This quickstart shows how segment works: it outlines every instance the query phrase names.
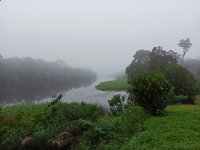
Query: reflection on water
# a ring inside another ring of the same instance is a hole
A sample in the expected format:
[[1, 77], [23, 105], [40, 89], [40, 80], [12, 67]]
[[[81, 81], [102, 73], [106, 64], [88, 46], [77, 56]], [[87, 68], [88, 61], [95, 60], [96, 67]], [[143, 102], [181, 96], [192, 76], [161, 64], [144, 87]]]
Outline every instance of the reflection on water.
[[[103, 106], [106, 107], [108, 106], [108, 100], [112, 98], [113, 96], [114, 95], [119, 94], [127, 96], [127, 93], [124, 91], [119, 92], [109, 91], [101, 91], [96, 89], [95, 86], [96, 85], [103, 81], [106, 81], [113, 80], [113, 78], [103, 77], [99, 78], [98, 79], [98, 80], [92, 84], [90, 86], [86, 87], [75, 88], [68, 91], [64, 93], [62, 93], [63, 95], [62, 101], [65, 102], [80, 102], [95, 103]], [[51, 99], [52, 98], [46, 98], [48, 99], [44, 99], [42, 102], [50, 101]]]

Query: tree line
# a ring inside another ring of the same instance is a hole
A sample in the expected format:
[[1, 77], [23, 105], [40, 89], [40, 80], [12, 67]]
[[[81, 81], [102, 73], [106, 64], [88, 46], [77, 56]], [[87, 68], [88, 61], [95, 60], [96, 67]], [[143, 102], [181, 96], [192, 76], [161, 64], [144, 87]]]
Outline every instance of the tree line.
[[73, 68], [65, 64], [65, 62], [60, 60], [56, 61], [52, 61], [48, 62], [41, 59], [34, 59], [30, 57], [20, 58], [15, 57], [11, 58], [4, 59], [0, 54], [0, 103], [5, 103], [16, 102], [24, 100], [30, 102], [34, 100], [39, 100], [53, 95], [59, 92], [65, 91], [76, 87], [85, 86], [90, 84], [96, 80], [96, 73], [88, 69]]

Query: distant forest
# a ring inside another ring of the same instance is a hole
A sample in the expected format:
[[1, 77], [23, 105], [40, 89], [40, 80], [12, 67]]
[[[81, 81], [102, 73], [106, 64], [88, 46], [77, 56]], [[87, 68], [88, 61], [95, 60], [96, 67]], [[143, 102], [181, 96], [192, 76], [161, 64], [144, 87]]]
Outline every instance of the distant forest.
[[88, 69], [80, 69], [71, 67], [66, 65], [64, 61], [59, 60], [54, 62], [48, 62], [41, 59], [34, 59], [30, 57], [22, 58], [10, 58], [4, 59], [0, 54], [0, 104], [7, 103], [19, 102], [23, 101], [30, 102], [34, 100], [40, 100], [46, 97], [52, 96], [59, 92], [66, 91], [72, 88], [83, 86], [86, 86], [97, 80], [96, 79], [96, 73]]

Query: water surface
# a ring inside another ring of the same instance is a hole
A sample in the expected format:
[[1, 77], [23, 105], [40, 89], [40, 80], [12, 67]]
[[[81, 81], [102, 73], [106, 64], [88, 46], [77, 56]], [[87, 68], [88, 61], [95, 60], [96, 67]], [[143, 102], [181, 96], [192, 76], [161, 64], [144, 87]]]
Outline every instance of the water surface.
[[[127, 93], [124, 91], [101, 91], [96, 89], [95, 86], [101, 82], [110, 81], [110, 80], [114, 80], [114, 78], [106, 77], [99, 77], [96, 82], [92, 83], [90, 86], [86, 87], [74, 88], [70, 90], [63, 93], [62, 94], [63, 96], [62, 101], [65, 102], [82, 102], [93, 103], [98, 104], [104, 107], [108, 107], [108, 100], [112, 98], [114, 94], [115, 95], [118, 94], [127, 96]], [[52, 98], [47, 98], [42, 101], [43, 102], [52, 100], [50, 99]]]

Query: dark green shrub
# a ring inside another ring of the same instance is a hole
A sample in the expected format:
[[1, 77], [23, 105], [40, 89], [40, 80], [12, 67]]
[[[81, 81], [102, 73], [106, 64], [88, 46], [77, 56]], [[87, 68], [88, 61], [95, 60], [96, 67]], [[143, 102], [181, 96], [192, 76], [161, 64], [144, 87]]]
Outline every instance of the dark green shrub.
[[169, 101], [170, 104], [180, 104], [187, 103], [188, 97], [189, 96], [179, 95], [180, 96], [173, 95], [173, 96]]
[[74, 135], [80, 135], [84, 133], [82, 132], [84, 132], [95, 126], [91, 121], [82, 119], [78, 119], [80, 120], [74, 120], [70, 122], [69, 122], [67, 127], [70, 133], [72, 133]]
[[100, 142], [101, 141], [107, 141], [107, 143], [110, 139], [114, 139], [114, 135], [116, 135], [119, 130], [118, 130], [120, 126], [119, 127], [119, 123], [116, 127], [116, 123], [114, 122], [114, 118], [110, 116], [105, 116], [101, 118], [96, 122], [95, 126], [86, 132], [84, 135], [88, 140], [89, 141], [93, 143], [94, 144], [96, 144]]
[[170, 87], [170, 85], [163, 74], [159, 72], [151, 71], [152, 72], [148, 72], [142, 73], [132, 76], [130, 80], [129, 81], [130, 87], [129, 92], [134, 95], [136, 96], [135, 101], [141, 106], [149, 113], [153, 115], [158, 115], [166, 108], [168, 99], [169, 99]]
[[183, 101], [185, 102], [183, 103], [194, 103], [193, 101], [196, 94], [195, 83], [194, 77], [193, 76], [191, 72], [190, 72], [185, 68], [179, 65], [166, 65], [159, 69], [164, 73], [164, 74], [171, 85], [174, 86], [174, 94], [177, 96], [181, 95], [186, 96], [187, 96], [187, 99]]
[[97, 117], [103, 114], [104, 114], [104, 109], [101, 107], [97, 105], [93, 104], [87, 104], [83, 102], [81, 103], [74, 103], [66, 104], [68, 103], [63, 103], [61, 107], [60, 105], [59, 111], [65, 116], [68, 121], [76, 120], [81, 118], [86, 119], [86, 118], [89, 119], [93, 119], [93, 118], [95, 114], [98, 115], [94, 117]]
[[5, 137], [7, 137], [2, 141], [1, 145], [3, 146], [3, 145], [7, 146], [12, 144], [19, 145], [20, 145], [22, 139], [30, 135], [31, 135], [31, 130], [29, 130], [25, 128], [21, 128], [17, 129], [13, 129], [8, 132], [7, 133]]
[[200, 78], [195, 78], [195, 89], [197, 94], [200, 95]]

